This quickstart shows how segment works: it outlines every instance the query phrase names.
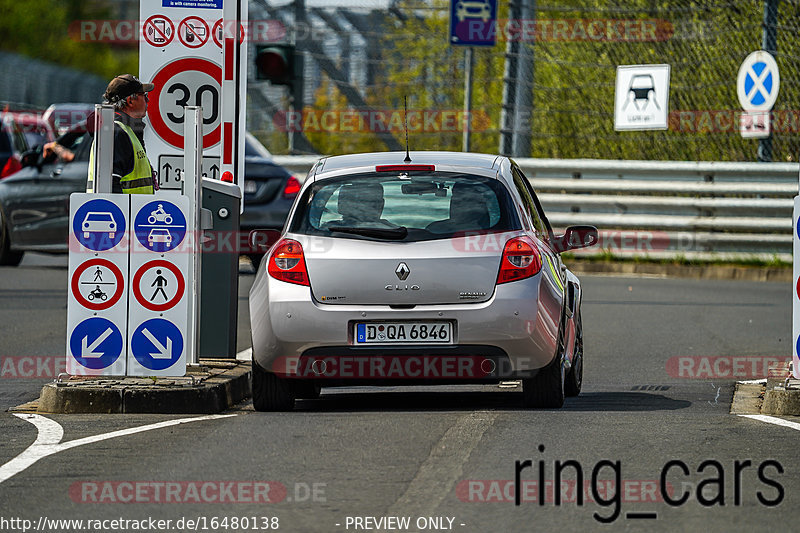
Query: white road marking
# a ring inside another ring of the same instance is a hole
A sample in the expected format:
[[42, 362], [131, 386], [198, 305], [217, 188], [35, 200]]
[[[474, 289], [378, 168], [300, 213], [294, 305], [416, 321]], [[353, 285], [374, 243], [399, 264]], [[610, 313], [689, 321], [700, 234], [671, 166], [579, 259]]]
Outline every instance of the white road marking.
[[789, 428], [800, 431], [800, 423], [793, 422], [776, 417], [769, 416], [765, 415], [751, 415], [743, 414], [738, 416], [776, 425]]
[[743, 384], [765, 384], [767, 380], [764, 378], [760, 379], [748, 380], [741, 381], [738, 381], [738, 383]]
[[428, 516], [433, 514], [443, 499], [449, 495], [453, 487], [463, 474], [463, 466], [488, 429], [492, 426], [497, 416], [496, 412], [476, 412], [460, 417], [456, 422], [433, 447], [428, 457], [420, 467], [416, 475], [409, 484], [405, 492], [386, 513], [387, 516], [402, 515]]
[[23, 471], [41, 459], [50, 455], [79, 446], [118, 437], [192, 422], [237, 416], [236, 414], [222, 415], [213, 415], [172, 420], [141, 426], [73, 440], [65, 443], [59, 443], [63, 437], [63, 429], [57, 422], [37, 414], [20, 414], [14, 413], [14, 416], [32, 423], [38, 430], [36, 441], [15, 458], [0, 467], [0, 483]]

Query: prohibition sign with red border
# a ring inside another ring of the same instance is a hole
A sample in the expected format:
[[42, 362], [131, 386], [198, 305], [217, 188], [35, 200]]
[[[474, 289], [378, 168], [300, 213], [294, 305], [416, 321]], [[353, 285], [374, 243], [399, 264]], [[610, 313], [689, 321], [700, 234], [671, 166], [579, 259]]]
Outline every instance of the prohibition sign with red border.
[[[74, 272], [71, 281], [71, 290], [74, 298], [80, 305], [91, 310], [98, 311], [105, 310], [116, 304], [120, 299], [124, 292], [124, 277], [119, 267], [107, 259], [98, 258], [94, 258], [78, 266]], [[80, 291], [80, 278], [83, 273], [91, 267], [104, 267], [111, 271], [116, 280], [116, 288], [114, 294], [105, 301], [100, 301], [100, 303], [91, 303]]]
[[[222, 31], [223, 19], [219, 19], [215, 24], [212, 30], [212, 34], [214, 42], [218, 47], [222, 48], [222, 42], [224, 35], [222, 39], [217, 35], [223, 33]], [[246, 36], [246, 31], [244, 25], [240, 24], [240, 44], [243, 44]], [[234, 21], [230, 21], [231, 23], [235, 23]]]
[[[210, 36], [209, 33], [209, 26], [204, 20], [196, 16], [192, 16], [186, 18], [181, 21], [178, 27], [178, 34], [180, 42], [185, 46], [192, 49], [200, 48], [208, 42]], [[199, 35], [196, 31], [196, 22], [201, 24], [205, 32], [204, 36]], [[190, 42], [190, 32], [192, 37], [191, 42]], [[184, 38], [184, 33], [186, 34], [186, 38]], [[191, 22], [195, 24], [188, 24]]]
[[[172, 21], [166, 16], [157, 14], [150, 17], [146, 20], [142, 27], [142, 33], [144, 38], [147, 43], [155, 47], [164, 47], [171, 43], [174, 37], [175, 31]], [[155, 19], [159, 19], [165, 22], [169, 25], [168, 36], [155, 25]], [[148, 29], [152, 26], [152, 32], [154, 36], [157, 35], [164, 39], [164, 42], [157, 42], [155, 39], [148, 36]]]
[[[175, 306], [183, 297], [185, 290], [185, 281], [183, 275], [177, 266], [165, 260], [154, 260], [143, 264], [136, 272], [132, 281], [132, 288], [135, 298], [142, 306], [151, 311], [159, 312], [168, 310]], [[172, 299], [162, 304], [155, 304], [147, 300], [141, 292], [140, 282], [146, 272], [156, 267], [165, 268], [169, 270], [175, 276], [178, 284], [176, 292]]]
[[[160, 95], [170, 80], [186, 71], [198, 71], [209, 75], [222, 86], [222, 70], [221, 66], [209, 60], [195, 57], [196, 58], [184, 58], [165, 65], [157, 72], [152, 81], [155, 86], [154, 90], [150, 93], [149, 101], [148, 118], [156, 134], [166, 142], [176, 148], [184, 149], [184, 134], [175, 132], [167, 125], [162, 116], [159, 106]], [[221, 124], [212, 131], [203, 136], [203, 147], [213, 146], [220, 142], [221, 134]]]

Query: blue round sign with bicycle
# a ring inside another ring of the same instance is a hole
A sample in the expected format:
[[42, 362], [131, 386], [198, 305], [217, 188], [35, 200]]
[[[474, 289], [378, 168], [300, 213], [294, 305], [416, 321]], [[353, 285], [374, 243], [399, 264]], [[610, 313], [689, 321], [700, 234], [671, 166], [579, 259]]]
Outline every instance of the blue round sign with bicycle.
[[93, 199], [80, 206], [75, 213], [72, 224], [73, 233], [80, 244], [93, 251], [106, 251], [118, 245], [123, 238], [126, 230], [126, 224], [125, 217], [122, 211], [116, 204], [104, 199]]
[[138, 211], [133, 222], [133, 229], [139, 242], [153, 252], [167, 252], [176, 249], [184, 239], [187, 226], [186, 219], [181, 209], [172, 202], [161, 199], [146, 204]]

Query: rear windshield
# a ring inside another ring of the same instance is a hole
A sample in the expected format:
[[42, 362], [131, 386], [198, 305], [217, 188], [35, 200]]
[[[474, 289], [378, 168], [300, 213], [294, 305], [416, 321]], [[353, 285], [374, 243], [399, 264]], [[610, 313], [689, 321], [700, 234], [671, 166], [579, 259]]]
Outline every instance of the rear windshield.
[[391, 173], [381, 172], [329, 179], [316, 183], [307, 189], [292, 220], [290, 231], [303, 234], [348, 238], [412, 242], [448, 238], [465, 234], [502, 232], [521, 229], [506, 188], [498, 180], [467, 174], [431, 172]]

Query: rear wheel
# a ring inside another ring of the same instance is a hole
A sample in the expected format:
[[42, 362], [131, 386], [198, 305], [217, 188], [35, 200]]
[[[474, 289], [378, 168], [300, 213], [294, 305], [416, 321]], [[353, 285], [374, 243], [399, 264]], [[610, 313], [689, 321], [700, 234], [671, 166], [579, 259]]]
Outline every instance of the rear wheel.
[[558, 408], [562, 407], [565, 399], [564, 342], [565, 321], [562, 319], [556, 350], [556, 357], [549, 365], [541, 369], [534, 377], [522, 379], [523, 395], [523, 405], [528, 408]]
[[17, 266], [21, 262], [24, 252], [12, 251], [10, 248], [10, 240], [8, 228], [6, 224], [5, 219], [0, 210], [0, 265], [5, 266]]
[[579, 395], [582, 387], [583, 373], [583, 347], [582, 324], [580, 311], [578, 311], [575, 319], [576, 325], [576, 333], [575, 344], [571, 368], [566, 377], [565, 382], [565, 394], [569, 397], [575, 397]]
[[268, 372], [260, 367], [254, 359], [252, 362], [252, 395], [254, 408], [258, 411], [289, 411], [294, 408], [295, 400], [295, 396], [288, 380], [280, 378], [272, 372]]

